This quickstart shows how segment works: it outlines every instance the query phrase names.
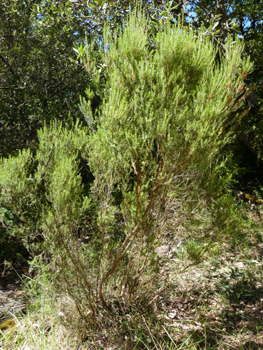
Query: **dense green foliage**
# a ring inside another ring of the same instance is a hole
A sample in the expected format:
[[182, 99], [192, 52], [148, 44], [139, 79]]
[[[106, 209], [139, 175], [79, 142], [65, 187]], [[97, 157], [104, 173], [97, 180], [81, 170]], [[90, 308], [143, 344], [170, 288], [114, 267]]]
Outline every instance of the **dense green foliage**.
[[[243, 46], [240, 41], [228, 41], [220, 65], [216, 60], [215, 50], [211, 41], [200, 31], [198, 35], [181, 27], [180, 23], [175, 26], [168, 24], [153, 37], [150, 46], [146, 19], [141, 13], [132, 16], [123, 32], [112, 34], [106, 26], [103, 42], [99, 51], [92, 45], [87, 44], [81, 58], [93, 73], [94, 80], [98, 83], [101, 76], [101, 69], [93, 59], [95, 50], [104, 69], [105, 89], [103, 102], [88, 130], [77, 124], [70, 130], [54, 123], [52, 127], [46, 127], [38, 133], [39, 145], [35, 155], [28, 149], [21, 152], [18, 156], [2, 159], [0, 176], [1, 196], [1, 206], [10, 211], [20, 219], [19, 232], [10, 227], [11, 233], [21, 236], [34, 256], [39, 250], [44, 252], [60, 292], [66, 291], [74, 301], [81, 320], [88, 326], [98, 322], [102, 316], [98, 312], [98, 305], [104, 308], [109, 306], [115, 296], [148, 298], [154, 290], [148, 289], [144, 292], [140, 287], [144, 281], [145, 273], [155, 279], [159, 272], [158, 259], [155, 249], [165, 234], [168, 214], [172, 207], [177, 206], [176, 215], [180, 215], [185, 225], [188, 226], [188, 214], [198, 209], [209, 213], [207, 236], [202, 223], [202, 230], [209, 241], [205, 244], [189, 247], [189, 253], [196, 261], [220, 239], [234, 236], [236, 230], [233, 224], [236, 218], [226, 195], [223, 200], [229, 207], [222, 211], [222, 199], [218, 198], [218, 205], [214, 205], [209, 198], [219, 196], [228, 179], [221, 171], [220, 150], [227, 141], [227, 135], [221, 133], [228, 116], [238, 107], [232, 101], [238, 98], [243, 76], [249, 73], [251, 66], [250, 60], [241, 60]], [[79, 167], [81, 159], [86, 159], [94, 178], [89, 192], [85, 193]], [[84, 107], [91, 122], [93, 117], [91, 106], [89, 102]], [[211, 224], [215, 234], [210, 236]]]
[[[137, 1], [106, 1], [96, 0], [86, 3], [75, 1], [28, 1], [7, 0], [2, 3], [0, 16], [1, 20], [0, 85], [1, 120], [0, 129], [1, 136], [0, 155], [5, 156], [13, 154], [24, 147], [36, 148], [36, 131], [44, 125], [44, 121], [49, 122], [55, 119], [66, 121], [70, 112], [72, 118], [82, 117], [78, 106], [80, 97], [84, 95], [85, 86], [90, 85], [89, 78], [74, 58], [74, 46], [81, 45], [86, 40], [99, 43], [101, 39], [105, 20], [109, 19], [111, 29], [124, 24], [130, 11], [135, 7]], [[197, 29], [203, 27], [207, 36], [213, 36], [214, 42], [224, 49], [224, 42], [228, 34], [234, 34], [238, 31], [245, 41], [245, 55], [250, 55], [254, 65], [254, 73], [249, 77], [250, 83], [246, 85], [246, 90], [255, 89], [243, 110], [251, 109], [236, 126], [237, 139], [230, 143], [226, 153], [234, 153], [234, 162], [237, 167], [244, 168], [250, 159], [254, 172], [257, 171], [257, 159], [261, 160], [262, 146], [261, 108], [262, 92], [261, 82], [262, 78], [262, 4], [251, 1], [241, 3], [233, 0], [207, 1], [170, 1], [166, 3], [162, 1], [143, 1], [139, 2], [150, 19], [148, 25], [149, 35], [156, 34], [168, 20], [175, 22], [177, 18], [181, 18], [185, 26], [191, 26]], [[92, 104], [94, 110], [101, 103], [103, 91], [99, 90], [94, 96]], [[243, 162], [238, 155], [242, 153]], [[185, 14], [182, 19], [182, 10]]]
[[[102, 333], [114, 324], [119, 329], [119, 315], [125, 315], [129, 332], [138, 327], [139, 341], [146, 342], [141, 321], [148, 312], [155, 314], [154, 301], [171, 286], [173, 277], [193, 266], [209, 264], [217, 270], [223, 247], [233, 251], [249, 242], [256, 245], [262, 243], [258, 208], [252, 220], [247, 218], [250, 208], [240, 205], [241, 198], [259, 206], [262, 201], [245, 193], [229, 189], [248, 189], [257, 196], [261, 196], [262, 122], [262, 20], [260, 3], [240, 2], [234, 0], [163, 1], [133, 1], [30, 1], [4, 0], [0, 10], [0, 110], [0, 260], [5, 262], [4, 268], [11, 265], [6, 261], [29, 263], [28, 284], [35, 295], [48, 289], [60, 300], [64, 321], [81, 330], [80, 339], [92, 331]], [[222, 272], [214, 287], [234, 306], [252, 295], [257, 300], [256, 275], [231, 268], [231, 273]], [[181, 268], [173, 268], [161, 251], [167, 244], [182, 264]], [[134, 314], [135, 305], [140, 307]]]
[[[209, 0], [185, 1], [178, 0], [165, 2], [160, 0], [144, 1], [139, 1], [151, 19], [148, 25], [149, 33], [156, 33], [168, 21], [175, 23], [178, 18], [182, 20], [186, 27], [198, 29], [202, 28], [206, 35], [212, 38], [216, 47], [224, 53], [225, 47], [225, 42], [228, 36], [233, 37], [237, 34], [244, 39], [245, 46], [243, 54], [244, 58], [249, 55], [254, 63], [254, 69], [247, 79], [242, 93], [246, 92], [246, 103], [239, 110], [240, 115], [236, 118], [235, 127], [235, 135], [229, 142], [225, 156], [232, 157], [229, 167], [231, 171], [236, 173], [237, 188], [242, 188], [253, 192], [253, 188], [262, 191], [257, 182], [261, 182], [262, 164], [262, 108], [263, 94], [262, 81], [263, 77], [262, 64], [262, 28], [263, 6], [262, 1]], [[128, 5], [133, 9], [135, 1], [94, 1], [90, 2], [90, 12], [86, 15], [90, 22], [95, 16], [96, 22], [92, 28], [100, 33], [105, 19], [109, 16], [112, 29], [116, 24], [120, 25], [127, 16], [128, 12]]]
[[0, 107], [1, 111], [0, 132], [1, 145], [0, 152], [1, 157], [11, 154], [16, 154], [18, 150], [24, 147], [35, 147], [37, 129], [43, 126], [45, 122], [49, 123], [53, 120], [61, 120], [65, 122], [70, 113], [74, 119], [81, 117], [79, 109], [79, 96], [84, 94], [84, 90], [87, 85], [88, 78], [81, 66], [72, 61], [74, 57], [74, 45], [85, 37], [85, 30], [80, 26], [81, 22], [78, 17], [79, 13], [66, 1], [55, 2], [49, 1], [24, 1], [9, 0], [1, 2], [0, 17], [0, 38], [1, 42], [0, 59]]
[[187, 1], [188, 8], [186, 16], [186, 21], [191, 22], [195, 28], [199, 28], [202, 23], [208, 31], [213, 28], [217, 33], [214, 38], [216, 43], [224, 50], [224, 43], [228, 35], [232, 35], [236, 33], [244, 39], [245, 46], [243, 56], [246, 57], [249, 55], [254, 64], [253, 72], [248, 76], [243, 90], [246, 91], [246, 103], [240, 111], [247, 111], [244, 115], [235, 122], [235, 138], [233, 138], [226, 149], [226, 153], [233, 155], [232, 163], [229, 166], [238, 174], [237, 178], [237, 188], [242, 187], [251, 192], [255, 187], [261, 192], [260, 184], [262, 181], [262, 144], [263, 137], [262, 130], [262, 112], [263, 90], [262, 82], [263, 78], [262, 42], [263, 34], [263, 2], [250, 0], [246, 1], [226, 0], [215, 1], [211, 0], [204, 0], [192, 1]]

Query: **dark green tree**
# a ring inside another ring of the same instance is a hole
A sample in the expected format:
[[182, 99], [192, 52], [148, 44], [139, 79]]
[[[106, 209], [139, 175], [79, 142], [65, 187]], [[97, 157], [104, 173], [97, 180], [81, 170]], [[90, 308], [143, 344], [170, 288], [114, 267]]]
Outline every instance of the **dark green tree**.
[[49, 122], [55, 119], [66, 120], [69, 114], [74, 118], [80, 117], [81, 113], [78, 106], [79, 102], [79, 96], [83, 94], [88, 82], [88, 78], [81, 66], [72, 61], [75, 56], [73, 49], [73, 45], [85, 37], [86, 28], [82, 26], [81, 14], [78, 9], [73, 7], [70, 2], [64, 1], [59, 2], [38, 0], [34, 1], [2, 0], [0, 12], [0, 106], [1, 113], [0, 122], [0, 155], [5, 156], [16, 153], [20, 148], [32, 146], [36, 138], [36, 132], [45, 122]]

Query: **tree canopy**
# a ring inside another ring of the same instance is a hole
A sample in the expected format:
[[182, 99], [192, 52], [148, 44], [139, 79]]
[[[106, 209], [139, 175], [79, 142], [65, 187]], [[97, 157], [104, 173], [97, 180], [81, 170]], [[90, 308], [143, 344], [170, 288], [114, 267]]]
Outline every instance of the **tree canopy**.
[[30, 146], [32, 140], [36, 140], [36, 131], [46, 123], [56, 119], [65, 121], [70, 113], [75, 118], [80, 117], [79, 105], [79, 96], [83, 95], [88, 79], [81, 66], [71, 60], [75, 57], [73, 49], [75, 43], [82, 41], [85, 36], [85, 29], [81, 27], [77, 12], [72, 7], [69, 2], [61, 1], [56, 3], [51, 1], [26, 1], [6, 0], [1, 3], [0, 16], [0, 36], [1, 40], [0, 59], [0, 107], [1, 111], [0, 132], [1, 144], [0, 155], [6, 156], [15, 152], [19, 149]]

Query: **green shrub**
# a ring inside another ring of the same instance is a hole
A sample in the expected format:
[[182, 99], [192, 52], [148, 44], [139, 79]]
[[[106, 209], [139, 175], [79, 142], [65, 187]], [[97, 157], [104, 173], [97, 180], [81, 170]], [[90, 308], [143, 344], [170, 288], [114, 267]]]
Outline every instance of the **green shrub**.
[[[228, 178], [220, 178], [218, 171], [222, 165], [219, 161], [220, 148], [225, 144], [227, 136], [222, 137], [222, 130], [225, 120], [233, 110], [233, 99], [237, 98], [243, 77], [251, 70], [251, 64], [246, 59], [241, 62], [242, 44], [237, 38], [235, 43], [229, 40], [220, 64], [216, 63], [214, 46], [205, 35], [181, 27], [179, 22], [175, 27], [168, 24], [148, 44], [147, 21], [140, 12], [131, 16], [123, 32], [110, 33], [109, 28], [105, 27], [105, 33], [100, 52], [100, 65], [96, 64], [92, 45], [86, 47], [86, 55], [81, 58], [91, 71], [97, 86], [102, 75], [106, 80], [103, 105], [93, 118], [89, 102], [82, 106], [91, 126], [89, 132], [77, 125], [70, 131], [54, 125], [39, 132], [39, 148], [34, 158], [29, 151], [24, 151], [16, 158], [4, 159], [0, 181], [4, 208], [11, 208], [28, 227], [28, 233], [33, 237], [38, 237], [42, 248], [49, 255], [55, 281], [61, 292], [65, 291], [75, 303], [76, 309], [82, 321], [87, 325], [99, 323], [105, 309], [110, 310], [116, 297], [145, 300], [153, 292], [152, 287], [159, 271], [159, 258], [154, 249], [161, 242], [172, 207], [174, 213], [183, 213], [181, 219], [184, 223], [200, 206], [210, 212], [210, 224], [229, 220], [226, 210], [220, 217], [221, 206], [217, 204], [212, 207], [208, 199], [219, 195]], [[83, 185], [79, 167], [79, 156], [86, 159], [94, 178], [88, 195], [83, 193]], [[201, 254], [195, 255], [191, 247], [191, 255], [198, 260]]]
[[[249, 61], [241, 61], [242, 43], [228, 41], [225, 54], [220, 65], [215, 61], [215, 51], [211, 42], [203, 35], [182, 29], [179, 23], [175, 28], [168, 24], [153, 40], [153, 46], [149, 45], [146, 20], [140, 14], [131, 17], [129, 23], [122, 33], [116, 32], [111, 40], [107, 26], [105, 30], [104, 44], [102, 45], [100, 63], [96, 74], [96, 63], [92, 45], [87, 47], [87, 55], [81, 58], [92, 74], [97, 85], [102, 74], [108, 78], [105, 96], [99, 118], [93, 120], [90, 142], [89, 164], [95, 179], [92, 187], [93, 199], [98, 207], [98, 229], [100, 233], [102, 252], [98, 262], [102, 266], [98, 272], [98, 291], [102, 304], [106, 306], [106, 296], [109, 292], [109, 286], [113, 279], [121, 292], [126, 288], [129, 295], [136, 290], [142, 277], [143, 271], [152, 272], [158, 261], [153, 249], [161, 237], [170, 203], [177, 197], [181, 203], [193, 208], [206, 197], [217, 197], [228, 180], [227, 177], [220, 179], [218, 172], [224, 164], [218, 163], [220, 156], [220, 150], [227, 140], [220, 135], [225, 121], [234, 108], [233, 100], [237, 98], [244, 77], [251, 68]], [[226, 198], [219, 203], [212, 205], [211, 221], [222, 230], [222, 219], [225, 225], [224, 234], [229, 234], [232, 230], [236, 230], [236, 219], [228, 199]], [[116, 211], [120, 212], [123, 222], [123, 238], [112, 252], [111, 259], [108, 263], [108, 241], [112, 241], [114, 233], [112, 229], [117, 224]], [[122, 199], [120, 207], [115, 205], [116, 191]], [[92, 120], [92, 113], [88, 103], [85, 114]], [[223, 202], [230, 206], [226, 210], [221, 207]], [[104, 256], [107, 262], [106, 267], [102, 263]]]

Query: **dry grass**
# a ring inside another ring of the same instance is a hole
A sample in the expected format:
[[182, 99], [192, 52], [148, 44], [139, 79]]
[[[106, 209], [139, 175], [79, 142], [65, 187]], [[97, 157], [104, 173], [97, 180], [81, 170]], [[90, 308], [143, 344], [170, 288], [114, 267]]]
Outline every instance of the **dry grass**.
[[[245, 244], [235, 245], [227, 243], [214, 244], [214, 248], [195, 262], [184, 229], [180, 225], [175, 239], [169, 230], [156, 250], [160, 258], [160, 270], [157, 279], [153, 280], [144, 275], [140, 278], [134, 298], [130, 299], [126, 295], [114, 297], [114, 290], [111, 304], [106, 309], [98, 306], [97, 312], [99, 316], [96, 323], [83, 326], [78, 316], [72, 299], [68, 296], [55, 295], [47, 281], [42, 280], [42, 291], [35, 300], [38, 304], [35, 311], [30, 311], [26, 317], [15, 316], [17, 324], [15, 328], [2, 332], [1, 345], [4, 350], [18, 349], [22, 350], [93, 349], [119, 350], [152, 349], [160, 350], [191, 349], [231, 349], [242, 350], [263, 349], [263, 258], [263, 247], [258, 230], [248, 236]], [[261, 225], [258, 217], [252, 215], [251, 222]]]

